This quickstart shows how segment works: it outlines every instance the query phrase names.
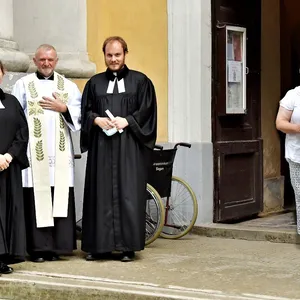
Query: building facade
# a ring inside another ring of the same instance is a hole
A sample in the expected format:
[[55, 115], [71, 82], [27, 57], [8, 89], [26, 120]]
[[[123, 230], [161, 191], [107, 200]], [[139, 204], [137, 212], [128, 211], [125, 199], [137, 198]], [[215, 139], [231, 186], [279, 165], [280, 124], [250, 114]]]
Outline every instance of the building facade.
[[[274, 123], [281, 92], [281, 61], [280, 22], [284, 0], [246, 0], [248, 9], [258, 9], [256, 24], [252, 22], [246, 11], [235, 5], [236, 1], [208, 0], [115, 0], [113, 6], [109, 0], [65, 0], [63, 6], [60, 0], [47, 1], [33, 0], [29, 3], [21, 0], [0, 0], [1, 7], [0, 16], [0, 58], [10, 71], [3, 86], [8, 90], [16, 79], [33, 70], [32, 56], [37, 46], [43, 43], [53, 44], [58, 49], [59, 59], [58, 70], [76, 82], [81, 89], [90, 76], [105, 69], [101, 47], [103, 40], [109, 35], [120, 35], [128, 42], [129, 50], [127, 61], [129, 68], [137, 69], [145, 73], [152, 79], [157, 91], [159, 132], [158, 142], [170, 147], [177, 142], [188, 142], [192, 144], [192, 149], [179, 149], [174, 172], [190, 183], [198, 199], [199, 213], [196, 225], [242, 218], [251, 215], [283, 209], [283, 180], [281, 172], [281, 144]], [[226, 47], [226, 40], [222, 45], [221, 36], [227, 26], [247, 28], [246, 48], [252, 43], [255, 50], [248, 49], [245, 63], [252, 63], [254, 68], [245, 65], [249, 70], [245, 80], [247, 87], [245, 113], [232, 115], [221, 112], [222, 101], [222, 70], [227, 68], [222, 59], [222, 53]], [[81, 216], [81, 206], [85, 161], [84, 157], [76, 163], [77, 215]], [[252, 78], [256, 78], [256, 94], [251, 93]], [[75, 140], [75, 150], [79, 151], [77, 134]], [[239, 127], [240, 135], [236, 135]]]

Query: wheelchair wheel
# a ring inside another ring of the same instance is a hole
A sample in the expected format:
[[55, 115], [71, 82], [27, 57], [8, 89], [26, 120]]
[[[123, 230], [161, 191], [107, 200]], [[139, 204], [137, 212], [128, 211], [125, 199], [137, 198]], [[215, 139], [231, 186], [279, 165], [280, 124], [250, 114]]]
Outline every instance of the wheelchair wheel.
[[196, 197], [193, 191], [189, 185], [185, 181], [180, 178], [173, 176], [171, 184], [171, 193], [170, 197], [162, 198], [163, 203], [165, 208], [165, 220], [163, 229], [161, 233], [162, 237], [170, 239], [176, 239], [181, 237], [187, 234], [192, 228], [196, 221], [198, 213], [198, 206]]
[[164, 223], [164, 214], [165, 216], [163, 204], [161, 198], [158, 193], [151, 185], [147, 184], [146, 215], [145, 244], [148, 245], [158, 238], [162, 230]]

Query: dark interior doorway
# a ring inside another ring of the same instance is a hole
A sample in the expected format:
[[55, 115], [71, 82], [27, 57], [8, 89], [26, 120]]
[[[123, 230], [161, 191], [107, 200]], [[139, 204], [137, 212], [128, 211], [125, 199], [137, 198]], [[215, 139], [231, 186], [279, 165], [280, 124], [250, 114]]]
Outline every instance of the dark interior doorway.
[[[300, 85], [300, 16], [299, 12], [300, 8], [300, 1], [286, 0], [281, 0], [280, 5], [280, 30], [281, 36], [280, 35], [281, 44], [281, 98], [285, 95], [288, 90]], [[285, 134], [279, 132], [281, 147], [281, 175], [284, 176], [284, 208], [290, 209], [295, 207], [295, 201], [293, 189], [290, 182], [289, 168], [284, 156], [285, 156], [284, 141], [285, 143]]]

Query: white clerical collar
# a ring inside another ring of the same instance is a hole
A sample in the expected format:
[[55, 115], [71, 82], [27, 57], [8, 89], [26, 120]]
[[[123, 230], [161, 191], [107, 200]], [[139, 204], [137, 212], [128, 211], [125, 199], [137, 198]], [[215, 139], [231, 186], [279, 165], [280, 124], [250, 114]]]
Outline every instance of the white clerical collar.
[[5, 109], [5, 108], [1, 100], [0, 101], [0, 109]]
[[125, 91], [125, 87], [124, 80], [123, 78], [119, 80], [118, 81], [116, 76], [115, 78], [112, 82], [110, 79], [107, 90], [108, 95], [109, 94], [113, 94], [113, 92], [115, 84], [117, 84], [118, 88], [118, 92], [120, 93], [124, 93]]

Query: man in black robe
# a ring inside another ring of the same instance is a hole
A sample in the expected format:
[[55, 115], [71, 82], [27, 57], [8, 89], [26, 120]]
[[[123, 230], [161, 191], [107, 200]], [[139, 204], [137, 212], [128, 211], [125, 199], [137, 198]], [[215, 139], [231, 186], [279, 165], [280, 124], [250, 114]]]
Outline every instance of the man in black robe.
[[[5, 93], [0, 88], [0, 273], [9, 274], [14, 270], [6, 264], [8, 263], [24, 261], [26, 252], [24, 208], [21, 170], [29, 166], [28, 159], [26, 155], [28, 140], [28, 128], [25, 115], [21, 106], [16, 98]], [[0, 84], [4, 73], [3, 66], [0, 60]]]
[[[86, 260], [92, 260], [104, 258], [113, 251], [122, 251], [121, 260], [125, 262], [133, 260], [136, 251], [143, 250], [145, 245], [145, 216], [147, 169], [149, 165], [151, 152], [155, 144], [157, 133], [157, 113], [155, 89], [150, 79], [141, 72], [129, 70], [125, 63], [125, 57], [128, 51], [126, 42], [121, 37], [110, 37], [103, 43], [103, 50], [107, 70], [92, 77], [87, 83], [84, 90], [82, 102], [81, 143], [82, 152], [88, 151], [84, 195], [82, 229], [82, 250], [88, 253]], [[118, 132], [110, 135], [114, 127]], [[106, 113], [107, 109], [111, 114], [109, 119]]]

